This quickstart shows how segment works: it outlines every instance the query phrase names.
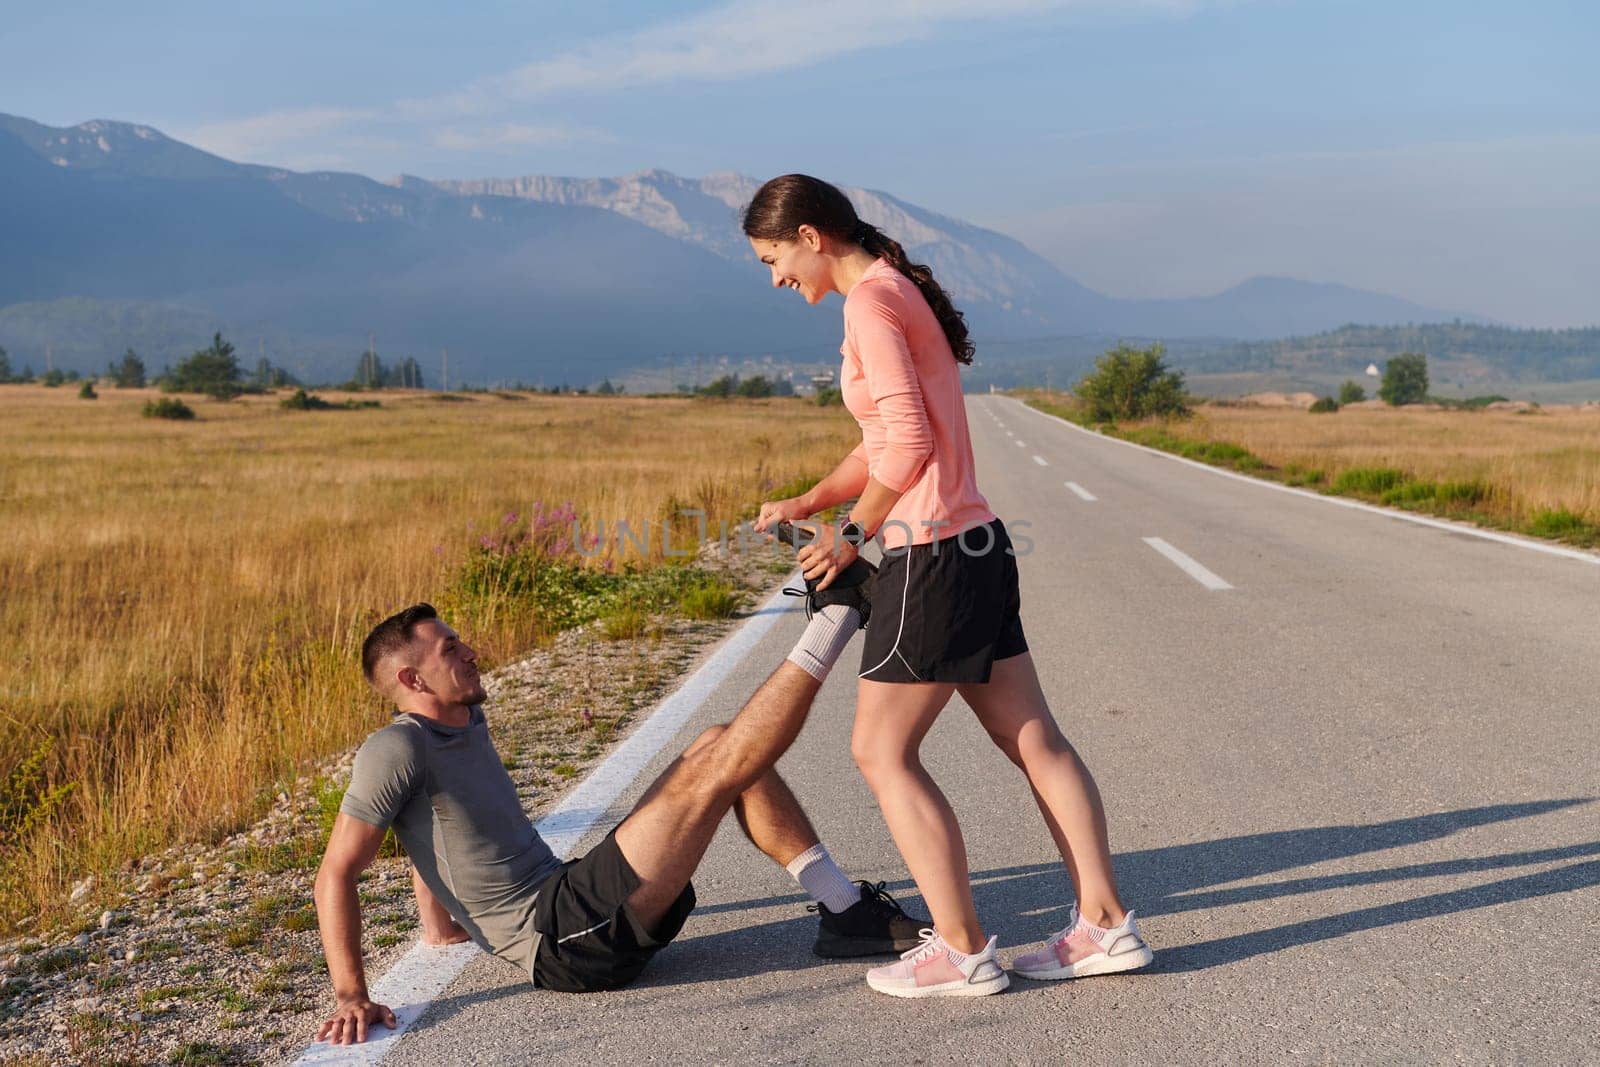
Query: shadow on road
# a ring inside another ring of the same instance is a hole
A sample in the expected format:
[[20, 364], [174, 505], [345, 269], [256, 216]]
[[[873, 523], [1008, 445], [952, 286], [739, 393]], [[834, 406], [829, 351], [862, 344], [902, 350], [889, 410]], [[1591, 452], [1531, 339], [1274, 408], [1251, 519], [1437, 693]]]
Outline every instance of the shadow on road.
[[[1545, 814], [1591, 802], [1591, 797], [1486, 806], [1362, 825], [1337, 825], [1232, 837], [1118, 854], [1115, 859], [1118, 876], [1143, 915], [1173, 914], [1330, 890], [1579, 860], [1566, 866], [1206, 941], [1159, 946], [1154, 972], [1177, 973], [1200, 970], [1388, 925], [1452, 914], [1509, 902], [1600, 886], [1600, 842], [1415, 863], [1372, 870], [1341, 871], [1246, 885], [1232, 885], [1291, 869], [1437, 840], [1470, 828]], [[793, 917], [700, 936], [689, 935], [669, 947], [632, 989], [642, 991], [808, 969], [819, 964], [810, 951], [817, 921], [801, 909], [807, 898], [792, 893], [698, 908], [696, 914], [726, 913], [789, 905], [796, 909]], [[1072, 891], [1059, 863], [989, 869], [973, 873], [974, 896], [987, 926], [1007, 947], [1038, 941], [1053, 919], [1064, 919]], [[509, 974], [507, 984], [497, 989], [438, 1000], [426, 1015], [429, 1028], [477, 1003], [532, 992], [526, 981]], [[911, 882], [891, 884], [913, 914], [922, 908]], [[792, 1005], [794, 998], [821, 994], [792, 987], [769, 994]]]
[[[1399, 883], [1415, 879], [1498, 871], [1570, 860], [1588, 860], [1553, 869], [1200, 943], [1160, 946], [1155, 970], [1170, 972], [1198, 970], [1368, 929], [1600, 885], [1600, 842], [1408, 864], [1372, 870], [1342, 871], [1241, 886], [1231, 885], [1292, 869], [1433, 841], [1473, 827], [1537, 816], [1591, 802], [1590, 797], [1483, 806], [1369, 824], [1336, 825], [1232, 837], [1118, 854], [1115, 859], [1118, 877], [1143, 915], [1173, 914], [1343, 888]], [[743, 978], [780, 966], [786, 969], [807, 965], [815, 920], [799, 915], [791, 920], [755, 925], [682, 941], [646, 976], [649, 983], [662, 985]], [[1072, 893], [1061, 865], [1052, 863], [974, 871], [974, 895], [985, 924], [1008, 946], [1040, 940], [1053, 918], [1064, 921]], [[797, 893], [699, 908], [698, 913], [726, 912], [805, 902]], [[889, 887], [907, 897], [907, 911], [920, 909], [913, 883], [901, 882]], [[795, 946], [775, 953], [775, 943]]]

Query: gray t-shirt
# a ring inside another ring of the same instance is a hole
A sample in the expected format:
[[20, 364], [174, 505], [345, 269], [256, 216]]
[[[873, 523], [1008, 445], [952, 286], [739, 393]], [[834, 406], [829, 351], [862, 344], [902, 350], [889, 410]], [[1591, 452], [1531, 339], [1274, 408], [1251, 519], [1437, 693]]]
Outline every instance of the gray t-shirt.
[[391, 826], [426, 885], [480, 946], [530, 972], [539, 937], [531, 922], [539, 885], [561, 866], [523, 810], [513, 784], [490, 739], [481, 708], [473, 706], [466, 727], [451, 727], [418, 715], [397, 713], [392, 724], [372, 734], [357, 751], [351, 782], [341, 804], [341, 813], [383, 829]]

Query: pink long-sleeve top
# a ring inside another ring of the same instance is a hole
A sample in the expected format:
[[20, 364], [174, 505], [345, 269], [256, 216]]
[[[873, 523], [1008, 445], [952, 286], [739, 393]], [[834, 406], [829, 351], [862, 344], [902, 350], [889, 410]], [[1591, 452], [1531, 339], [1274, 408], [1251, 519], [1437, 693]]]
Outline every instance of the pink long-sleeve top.
[[942, 327], [915, 284], [880, 257], [845, 296], [841, 386], [843, 401], [862, 429], [863, 441], [852, 454], [864, 461], [871, 476], [889, 488], [903, 493], [881, 528], [885, 548], [895, 548], [947, 538], [995, 517], [976, 485], [974, 461], [958, 366]]

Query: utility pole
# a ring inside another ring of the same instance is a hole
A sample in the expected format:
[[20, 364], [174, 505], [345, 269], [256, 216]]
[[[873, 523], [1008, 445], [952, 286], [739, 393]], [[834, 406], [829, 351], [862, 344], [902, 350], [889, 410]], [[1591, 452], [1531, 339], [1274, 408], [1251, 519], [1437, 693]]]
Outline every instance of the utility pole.
[[47, 375], [53, 371], [53, 350], [51, 345], [47, 344], [46, 358], [47, 368]]
[[441, 348], [441, 391], [448, 392], [448, 356], [447, 349]]

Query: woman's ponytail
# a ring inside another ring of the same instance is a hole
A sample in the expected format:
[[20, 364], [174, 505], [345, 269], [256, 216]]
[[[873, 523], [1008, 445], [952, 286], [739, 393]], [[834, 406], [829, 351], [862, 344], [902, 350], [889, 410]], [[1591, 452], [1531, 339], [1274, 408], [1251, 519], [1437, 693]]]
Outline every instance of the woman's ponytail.
[[880, 256], [917, 286], [941, 325], [956, 361], [969, 365], [974, 358], [975, 346], [969, 336], [963, 313], [955, 308], [949, 297], [936, 280], [928, 266], [911, 262], [902, 246], [869, 223], [858, 220], [854, 238], [869, 254]]

